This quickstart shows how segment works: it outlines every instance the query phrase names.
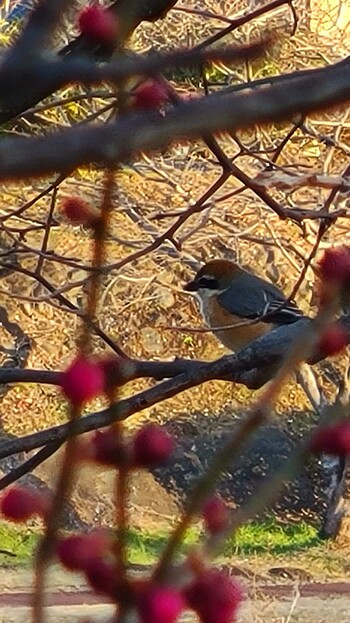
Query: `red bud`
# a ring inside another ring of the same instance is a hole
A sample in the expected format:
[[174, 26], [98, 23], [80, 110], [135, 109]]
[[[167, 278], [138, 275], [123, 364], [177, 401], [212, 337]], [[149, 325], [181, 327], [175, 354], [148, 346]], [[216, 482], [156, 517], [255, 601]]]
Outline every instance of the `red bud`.
[[185, 591], [185, 597], [189, 607], [197, 613], [202, 623], [233, 623], [236, 619], [237, 612], [243, 598], [242, 589], [235, 580], [216, 570], [208, 570], [203, 573], [189, 585]]
[[145, 424], [136, 434], [133, 441], [133, 456], [135, 466], [144, 467], [151, 467], [160, 465], [168, 461], [174, 449], [174, 445], [173, 438], [160, 426], [156, 424]]
[[323, 453], [336, 456], [346, 456], [350, 454], [350, 421], [346, 421], [338, 424], [321, 427], [317, 429], [314, 433], [310, 443], [310, 451], [315, 454], [318, 455]]
[[325, 330], [319, 341], [318, 345], [318, 349], [320, 353], [323, 357], [329, 357], [337, 354], [342, 351], [348, 342], [348, 338], [347, 333], [343, 326], [338, 323], [334, 323]]
[[224, 529], [227, 524], [229, 514], [226, 506], [222, 499], [216, 496], [212, 496], [212, 497], [208, 499], [203, 508], [203, 517], [205, 525], [207, 531], [212, 534], [216, 534], [220, 532]]
[[166, 85], [164, 85], [156, 79], [150, 78], [142, 83], [133, 90], [132, 95], [132, 107], [142, 109], [157, 109], [169, 99], [169, 94]]
[[42, 515], [47, 511], [48, 499], [41, 493], [19, 485], [15, 485], [3, 493], [0, 499], [0, 512], [8, 520], [18, 523], [24, 522], [36, 515]]
[[97, 4], [85, 7], [79, 14], [79, 28], [82, 34], [97, 43], [113, 43], [116, 39], [118, 31], [118, 23], [116, 18], [112, 12]]
[[335, 248], [327, 249], [319, 263], [320, 275], [323, 281], [336, 282], [341, 283], [350, 278], [350, 249], [347, 247]]
[[174, 623], [181, 614], [185, 606], [185, 602], [180, 592], [174, 588], [162, 586], [148, 586], [145, 590], [140, 592], [137, 601], [137, 607], [140, 617], [142, 623]]
[[79, 355], [62, 374], [61, 387], [68, 400], [73, 404], [78, 407], [82, 405], [86, 402], [102, 394], [104, 389], [104, 376], [99, 366], [95, 363]]

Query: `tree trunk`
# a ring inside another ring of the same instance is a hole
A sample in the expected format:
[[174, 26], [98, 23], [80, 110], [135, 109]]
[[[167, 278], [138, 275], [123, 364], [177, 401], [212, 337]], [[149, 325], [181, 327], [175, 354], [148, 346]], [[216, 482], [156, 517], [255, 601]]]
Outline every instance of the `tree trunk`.
[[[342, 466], [342, 470], [339, 482], [333, 489], [329, 506], [323, 528], [324, 537], [333, 538], [337, 544], [350, 546], [350, 457], [347, 457]], [[333, 473], [333, 478], [335, 474], [335, 466], [333, 466]], [[339, 461], [337, 461], [338, 465], [339, 470]]]

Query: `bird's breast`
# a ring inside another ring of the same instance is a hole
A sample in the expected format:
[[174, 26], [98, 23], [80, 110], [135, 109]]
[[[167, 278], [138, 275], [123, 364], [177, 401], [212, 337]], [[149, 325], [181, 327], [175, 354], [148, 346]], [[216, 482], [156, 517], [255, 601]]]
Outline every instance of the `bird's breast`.
[[229, 349], [233, 351], [238, 351], [250, 342], [264, 334], [273, 328], [271, 324], [264, 322], [253, 323], [250, 321], [230, 313], [217, 302], [217, 296], [211, 296], [198, 298], [200, 306], [200, 310], [205, 322], [210, 328], [214, 329], [222, 327], [229, 327], [218, 331], [214, 331], [214, 335]]

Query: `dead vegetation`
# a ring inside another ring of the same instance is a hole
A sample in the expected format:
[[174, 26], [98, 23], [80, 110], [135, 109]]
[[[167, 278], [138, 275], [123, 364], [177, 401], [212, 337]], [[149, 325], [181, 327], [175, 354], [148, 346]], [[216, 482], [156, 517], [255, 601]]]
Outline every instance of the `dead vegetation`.
[[[294, 295], [301, 308], [312, 315], [316, 301], [314, 265], [321, 249], [340, 241], [348, 243], [348, 140], [350, 123], [348, 108], [344, 108], [273, 126], [218, 137], [220, 148], [249, 180], [248, 186], [233, 173], [216, 192], [201, 200], [222, 174], [222, 167], [204, 142], [178, 143], [160, 153], [142, 156], [120, 169], [108, 244], [108, 262], [97, 316], [100, 328], [129, 355], [146, 359], [170, 359], [176, 357], [212, 359], [224, 352], [209, 332], [192, 333], [190, 329], [203, 327], [196, 306], [181, 288], [197, 264], [215, 256], [234, 258], [282, 286], [287, 293], [292, 293], [308, 258], [315, 256]], [[80, 195], [99, 207], [103, 173], [94, 167], [78, 170], [41, 198], [33, 201], [53, 180], [2, 186], [0, 200], [0, 218], [5, 254], [12, 245], [19, 264], [15, 272], [3, 276], [0, 286], [2, 301], [12, 322], [16, 322], [33, 342], [26, 365], [39, 369], [63, 369], [72, 357], [82, 304], [86, 293], [91, 249], [90, 232], [64, 222], [58, 208], [64, 196]], [[293, 16], [285, 6], [279, 31], [285, 33], [264, 58], [230, 68], [213, 66], [202, 73], [171, 75], [171, 83], [180, 95], [202, 93], [204, 86], [216, 91], [222, 82], [229, 86], [286, 72], [325, 65], [346, 55], [346, 42], [320, 37], [308, 31], [302, 21], [293, 38], [284, 35], [293, 31]], [[247, 388], [217, 381], [201, 385], [127, 421], [131, 429], [146, 418], [162, 421], [173, 420], [190, 427], [193, 436], [228, 427], [253, 396]], [[66, 420], [66, 409], [55, 387], [19, 383], [3, 396], [1, 422], [5, 434], [22, 435]], [[45, 110], [44, 105], [52, 104], [52, 97], [29, 115], [19, 119], [9, 131], [30, 133], [95, 119], [109, 120], [115, 103], [106, 97], [107, 90], [77, 101], [84, 91], [68, 89], [62, 95], [68, 102]], [[173, 9], [163, 21], [141, 26], [133, 35], [132, 46], [137, 51], [192, 45], [217, 32], [223, 21]], [[283, 420], [310, 408], [300, 388], [290, 383], [281, 394], [276, 410]], [[238, 29], [230, 38], [241, 43], [250, 41], [265, 29], [266, 20], [257, 20]], [[289, 212], [284, 219], [273, 211], [257, 188]], [[137, 380], [123, 389], [124, 396], [151, 385], [153, 381]], [[208, 1], [208, 10], [222, 16], [227, 14], [228, 3]], [[105, 340], [95, 337], [96, 352], [108, 350]], [[325, 395], [334, 395], [334, 385], [324, 376]], [[320, 214], [331, 227], [319, 237]], [[4, 340], [11, 348], [11, 338], [3, 327]], [[198, 208], [180, 222], [190, 206]], [[283, 143], [288, 132], [293, 130], [289, 142]], [[237, 8], [229, 2], [230, 14]], [[166, 234], [175, 225], [174, 234]], [[191, 417], [199, 413], [209, 417]], [[101, 408], [102, 402], [90, 407]]]

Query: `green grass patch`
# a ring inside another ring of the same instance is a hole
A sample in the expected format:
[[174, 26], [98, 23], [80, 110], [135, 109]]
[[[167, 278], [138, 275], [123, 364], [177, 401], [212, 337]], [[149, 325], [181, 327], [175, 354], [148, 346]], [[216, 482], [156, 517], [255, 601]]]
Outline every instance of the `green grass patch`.
[[224, 551], [224, 556], [259, 554], [292, 554], [302, 550], [320, 545], [322, 542], [318, 536], [316, 527], [301, 521], [297, 523], [282, 524], [273, 519], [260, 522], [252, 522], [241, 527], [238, 531], [236, 535], [227, 541]]
[[[264, 522], [252, 522], [241, 528], [235, 536], [228, 540], [220, 559], [255, 555], [292, 555], [304, 550], [319, 547], [322, 543], [318, 537], [316, 528], [303, 522], [292, 524], [281, 524], [272, 519]], [[0, 549], [9, 554], [0, 552], [0, 564], [21, 564], [29, 561], [34, 551], [39, 535], [37, 530], [14, 526], [7, 523], [0, 523]], [[158, 559], [167, 542], [169, 531], [147, 531], [134, 529], [129, 531], [129, 558], [130, 562], [141, 564], [152, 564]], [[184, 552], [187, 548], [200, 542], [203, 537], [198, 527], [193, 527], [187, 533], [183, 544], [179, 551]]]
[[[300, 522], [293, 524], [281, 524], [272, 519], [260, 522], [252, 522], [240, 528], [235, 536], [228, 540], [220, 558], [230, 558], [234, 556], [267, 555], [296, 554], [301, 551], [319, 547], [322, 543], [317, 534], [317, 528], [304, 522]], [[152, 533], [141, 531], [132, 531], [129, 536], [130, 552], [130, 558], [134, 562], [149, 564], [155, 561], [159, 556], [166, 544], [168, 533]], [[192, 528], [187, 534], [180, 551], [184, 551], [189, 547], [201, 541], [202, 536], [198, 528]]]
[[27, 528], [14, 526], [10, 524], [0, 522], [0, 564], [20, 564], [28, 562], [33, 553], [38, 540], [38, 533], [35, 531]]
[[[166, 531], [153, 532], [137, 530], [131, 530], [129, 533], [129, 549], [130, 561], [139, 564], [152, 564], [159, 558], [166, 545], [170, 532]], [[200, 531], [196, 528], [191, 528], [187, 533], [184, 543], [179, 549], [179, 553], [186, 551], [187, 548], [194, 545], [200, 541]]]

